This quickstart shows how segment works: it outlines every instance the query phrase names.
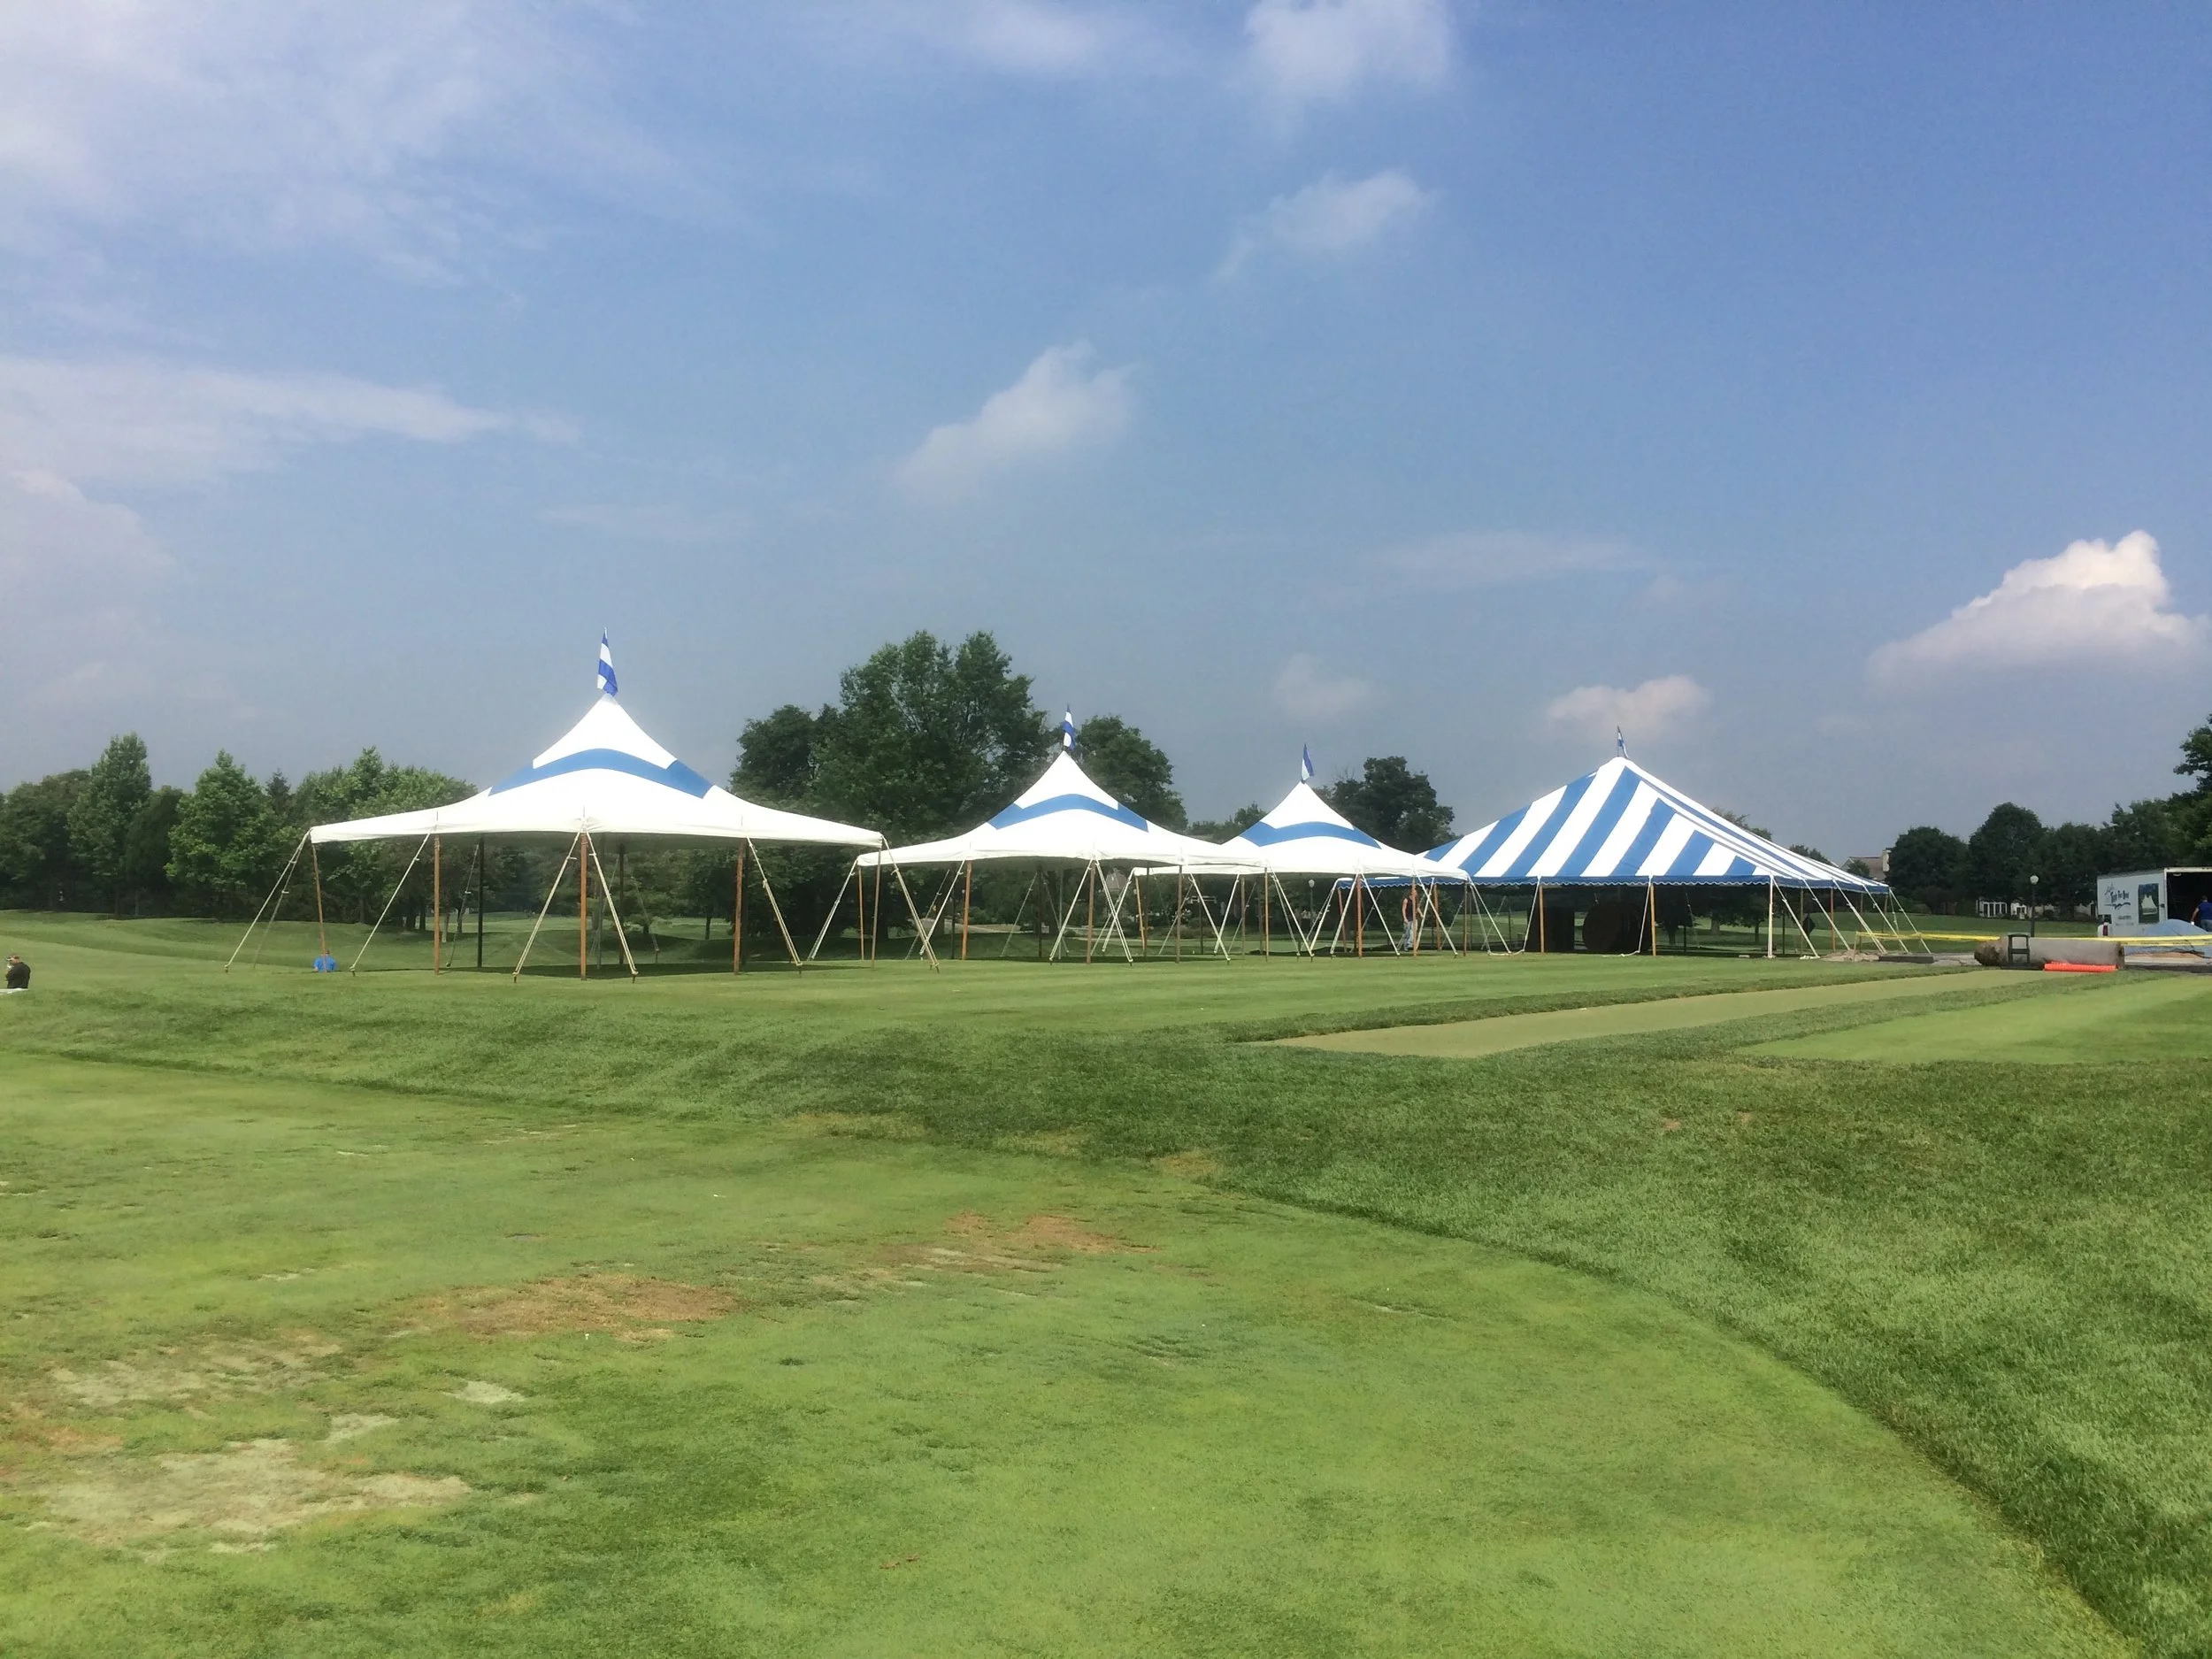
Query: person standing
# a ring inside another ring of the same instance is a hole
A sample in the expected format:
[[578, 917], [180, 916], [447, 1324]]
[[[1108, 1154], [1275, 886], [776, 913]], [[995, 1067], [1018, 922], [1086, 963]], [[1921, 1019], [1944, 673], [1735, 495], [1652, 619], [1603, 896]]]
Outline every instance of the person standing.
[[2208, 895], [2200, 900], [2193, 915], [2193, 922], [2199, 928], [2212, 932], [2212, 895]]

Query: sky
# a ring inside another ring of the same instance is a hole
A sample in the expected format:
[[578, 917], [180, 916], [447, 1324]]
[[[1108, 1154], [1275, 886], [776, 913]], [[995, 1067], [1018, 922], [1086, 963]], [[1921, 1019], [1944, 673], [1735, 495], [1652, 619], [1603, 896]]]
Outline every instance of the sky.
[[1308, 745], [1324, 775], [1403, 753], [1472, 828], [1627, 749], [1691, 794], [1843, 858], [1928, 822], [1963, 833], [2005, 798], [2058, 820], [2172, 789], [2177, 741], [2212, 706], [2212, 15], [2200, 7], [1588, 5], [1336, 0], [1147, 5], [1075, 0], [836, 0], [704, 9], [588, 0], [240, 0], [220, 6], [84, 0], [0, 10], [0, 786], [89, 760], [112, 732], [141, 732], [160, 780], [188, 784], [219, 749], [296, 778], [361, 749], [487, 782], [550, 742], [587, 707], [603, 630], [634, 716], [702, 772], [726, 772], [746, 719], [835, 697], [839, 671], [909, 631], [993, 631], [1048, 710], [1123, 715], [1164, 747], [1195, 814], [1278, 799]]

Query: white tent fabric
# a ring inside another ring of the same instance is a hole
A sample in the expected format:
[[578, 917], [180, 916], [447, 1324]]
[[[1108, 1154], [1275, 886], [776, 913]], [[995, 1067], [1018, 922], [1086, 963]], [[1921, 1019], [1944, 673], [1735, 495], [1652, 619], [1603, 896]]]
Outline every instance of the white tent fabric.
[[1458, 869], [1479, 886], [1587, 885], [1777, 885], [1783, 887], [1886, 894], [1886, 886], [1787, 849], [1740, 827], [1623, 757], [1495, 821], [1425, 855], [1425, 861]]
[[314, 826], [309, 835], [315, 844], [443, 836], [590, 835], [595, 838], [634, 835], [698, 842], [777, 841], [879, 848], [886, 840], [879, 832], [753, 804], [713, 784], [652, 741], [610, 694], [603, 694], [569, 732], [520, 771], [472, 796], [448, 806]]
[[1352, 825], [1302, 780], [1264, 817], [1222, 846], [1221, 851], [1233, 857], [1246, 873], [1267, 872], [1280, 876], [1462, 880], [1459, 870], [1390, 849]]
[[863, 856], [863, 866], [953, 864], [979, 861], [1018, 859], [1076, 864], [1137, 864], [1166, 869], [1231, 872], [1243, 861], [1215, 845], [1158, 827], [1112, 796], [1083, 772], [1071, 754], [1064, 750], [1034, 785], [994, 818], [964, 834]]

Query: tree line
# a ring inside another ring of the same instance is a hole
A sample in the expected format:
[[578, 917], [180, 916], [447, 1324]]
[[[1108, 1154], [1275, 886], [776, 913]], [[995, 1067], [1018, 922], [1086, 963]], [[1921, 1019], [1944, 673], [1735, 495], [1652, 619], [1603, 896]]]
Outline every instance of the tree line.
[[2212, 862], [2212, 720], [2184, 737], [2175, 773], [2193, 780], [2190, 786], [2171, 795], [2115, 806], [2104, 824], [2067, 822], [2047, 826], [2029, 809], [2009, 801], [1995, 807], [1971, 834], [1962, 839], [1932, 826], [1916, 826], [1899, 836], [1890, 853], [1888, 881], [1903, 896], [1939, 912], [1970, 907], [1978, 900], [2093, 907], [2099, 875]]
[[[188, 789], [153, 786], [145, 743], [130, 733], [114, 737], [91, 765], [25, 782], [0, 796], [0, 901], [12, 907], [234, 917], [252, 911], [310, 825], [448, 804], [473, 793], [473, 785], [426, 767], [388, 764], [373, 747], [346, 765], [308, 773], [295, 786], [281, 771], [257, 780], [223, 750]], [[742, 725], [730, 788], [748, 799], [880, 829], [896, 844], [954, 833], [992, 816], [1035, 780], [1060, 740], [1057, 726], [990, 634], [978, 631], [953, 646], [921, 631], [881, 649], [841, 674], [837, 700], [814, 710], [789, 703]], [[1076, 733], [1079, 761], [1101, 785], [1151, 821], [1209, 840], [1228, 839], [1263, 815], [1255, 803], [1220, 820], [1190, 819], [1167, 755], [1135, 726], [1110, 712], [1086, 718]], [[1453, 818], [1425, 773], [1400, 756], [1379, 756], [1319, 791], [1350, 820], [1386, 844], [1417, 851], [1450, 839]], [[718, 854], [641, 854], [634, 861], [634, 904], [641, 917], [730, 914], [728, 860]], [[387, 843], [320, 849], [322, 888], [334, 918], [369, 921], [393, 892], [412, 849]], [[501, 848], [452, 891], [478, 881], [491, 910], [534, 909], [550, 870], [542, 856]], [[792, 850], [777, 879], [799, 916], [827, 908], [845, 854]], [[392, 914], [402, 927], [427, 925], [428, 886], [419, 874], [400, 893]]]

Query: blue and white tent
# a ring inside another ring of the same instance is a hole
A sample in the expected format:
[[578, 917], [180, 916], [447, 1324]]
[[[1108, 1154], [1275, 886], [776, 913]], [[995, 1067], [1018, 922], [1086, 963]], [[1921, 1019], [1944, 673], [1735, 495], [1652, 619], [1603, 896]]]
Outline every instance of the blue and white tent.
[[644, 732], [617, 700], [611, 664], [603, 639], [597, 676], [602, 691], [580, 721], [526, 765], [474, 795], [450, 805], [314, 826], [308, 833], [315, 845], [380, 840], [417, 840], [431, 836], [506, 838], [522, 836], [658, 837], [688, 843], [787, 842], [880, 847], [885, 838], [875, 831], [766, 807], [742, 800], [686, 765]]
[[1155, 826], [1090, 779], [1064, 747], [1041, 777], [1014, 802], [987, 822], [963, 834], [863, 856], [863, 867], [953, 864], [994, 860], [1025, 860], [1080, 864], [1133, 864], [1194, 871], [1226, 871], [1238, 861], [1220, 847]]
[[1380, 879], [1461, 879], [1460, 872], [1387, 847], [1355, 826], [1306, 782], [1302, 780], [1264, 817], [1222, 846], [1222, 852], [1233, 856], [1248, 872], [1263, 872], [1280, 876]]
[[1793, 852], [1741, 828], [1622, 756], [1521, 809], [1425, 855], [1431, 864], [1456, 869], [1477, 886], [1515, 887], [1535, 886], [1752, 885], [1881, 895], [1889, 890], [1882, 884]]

